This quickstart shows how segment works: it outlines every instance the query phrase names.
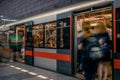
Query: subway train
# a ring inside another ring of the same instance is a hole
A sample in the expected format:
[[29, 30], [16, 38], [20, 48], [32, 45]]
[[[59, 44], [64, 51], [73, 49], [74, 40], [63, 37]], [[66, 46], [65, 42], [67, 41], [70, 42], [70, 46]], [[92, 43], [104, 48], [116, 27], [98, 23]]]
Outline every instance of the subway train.
[[[83, 28], [82, 24], [86, 21], [92, 22], [97, 21], [101, 21], [105, 23], [110, 38], [111, 44], [112, 45], [111, 49], [112, 55], [111, 53], [112, 58], [111, 65], [109, 65], [113, 68], [109, 69], [112, 71], [109, 73], [115, 75], [110, 79], [118, 80], [119, 78], [118, 73], [119, 75], [120, 68], [120, 64], [119, 66], [120, 59], [119, 55], [120, 49], [119, 50], [120, 44], [119, 46], [120, 39], [119, 35], [120, 29], [119, 30], [120, 21], [119, 23], [120, 15], [119, 16], [120, 8], [120, 0], [98, 0], [94, 1], [85, 1], [77, 4], [62, 8], [52, 11], [41, 14], [28, 18], [18, 21], [8, 24], [0, 29], [5, 32], [7, 37], [8, 38], [11, 33], [12, 30], [16, 31], [16, 35], [21, 34], [24, 38], [24, 40], [22, 49], [22, 53], [20, 53], [24, 56], [22, 58], [24, 63], [30, 65], [57, 72], [78, 77], [77, 75], [78, 73], [78, 69], [77, 71], [78, 65], [78, 54], [79, 56], [78, 47], [78, 39], [80, 35], [83, 30]], [[9, 46], [6, 46], [5, 53], [6, 53], [6, 57], [9, 58], [9, 53], [10, 51]], [[8, 39], [7, 40], [9, 43]]]

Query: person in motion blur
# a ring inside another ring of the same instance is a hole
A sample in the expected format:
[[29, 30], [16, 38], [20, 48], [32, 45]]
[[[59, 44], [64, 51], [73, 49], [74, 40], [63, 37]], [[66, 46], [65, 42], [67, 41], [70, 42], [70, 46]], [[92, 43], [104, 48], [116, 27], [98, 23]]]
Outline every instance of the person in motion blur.
[[9, 36], [9, 46], [11, 50], [10, 57], [10, 62], [13, 62], [14, 60], [14, 55], [17, 55], [15, 56], [17, 61], [20, 61], [20, 52], [22, 44], [22, 36], [18, 35], [16, 35], [16, 32], [13, 32], [12, 35]]

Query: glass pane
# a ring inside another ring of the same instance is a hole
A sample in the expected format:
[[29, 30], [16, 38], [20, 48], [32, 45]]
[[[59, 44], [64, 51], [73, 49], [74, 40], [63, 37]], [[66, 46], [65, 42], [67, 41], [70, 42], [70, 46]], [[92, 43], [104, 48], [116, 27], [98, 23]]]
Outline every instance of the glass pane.
[[57, 35], [57, 46], [58, 48], [69, 49], [70, 47], [70, 19], [68, 18], [64, 18], [66, 19], [62, 19], [58, 21]]
[[33, 44], [32, 29], [33, 25], [32, 27], [32, 22], [27, 23], [30, 25], [26, 25], [26, 40], [25, 38], [26, 44], [26, 50], [32, 50]]
[[33, 39], [34, 47], [43, 47], [43, 25], [41, 24], [39, 25], [33, 26]]
[[52, 22], [50, 23], [46, 23], [45, 26], [45, 47], [50, 48], [56, 48], [56, 38], [57, 40], [56, 35], [56, 22]]
[[3, 46], [4, 46], [4, 47], [8, 45], [7, 36], [7, 31], [6, 33], [1, 31], [0, 32], [0, 47]]
[[120, 21], [116, 21], [117, 25], [116, 23], [117, 29], [117, 35], [116, 33], [117, 37], [116, 39], [117, 41], [117, 46], [116, 49], [117, 47], [117, 52], [120, 52], [120, 48], [119, 50], [120, 46], [119, 43], [120, 45]]
[[120, 8], [116, 8], [116, 16], [117, 20], [120, 20]]

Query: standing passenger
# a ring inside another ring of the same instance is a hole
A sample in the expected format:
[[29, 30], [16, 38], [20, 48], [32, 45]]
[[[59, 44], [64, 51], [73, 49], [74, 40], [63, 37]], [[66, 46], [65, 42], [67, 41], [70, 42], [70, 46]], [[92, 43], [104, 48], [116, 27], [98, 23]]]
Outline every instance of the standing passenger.
[[[102, 50], [104, 54], [104, 56], [100, 61], [98, 67], [98, 80], [103, 80], [107, 80], [108, 72], [108, 67], [110, 63], [110, 50], [108, 45], [105, 41], [105, 40], [101, 38], [100, 40], [99, 38], [99, 43]], [[104, 79], [102, 79], [102, 78], [103, 78]]]
[[100, 55], [103, 53], [101, 52], [100, 47], [98, 41], [101, 37], [107, 37], [105, 38], [109, 39], [107, 35], [104, 23], [99, 21], [99, 22], [97, 21], [95, 22], [84, 22], [83, 27], [85, 27], [87, 23], [88, 25], [89, 23], [89, 27], [87, 31], [83, 36], [83, 40], [81, 42], [83, 51], [82, 56], [82, 62], [83, 68], [85, 72], [85, 80], [95, 80], [95, 75], [97, 71], [99, 61], [101, 57], [102, 56], [95, 56], [94, 54], [102, 53]]
[[14, 31], [13, 34], [9, 36], [9, 41], [10, 41], [9, 45], [11, 50], [12, 50], [10, 54], [10, 62], [13, 62], [14, 58], [14, 53], [16, 56], [16, 60], [19, 61], [20, 61], [20, 52], [22, 44], [22, 37], [18, 35], [18, 37]]

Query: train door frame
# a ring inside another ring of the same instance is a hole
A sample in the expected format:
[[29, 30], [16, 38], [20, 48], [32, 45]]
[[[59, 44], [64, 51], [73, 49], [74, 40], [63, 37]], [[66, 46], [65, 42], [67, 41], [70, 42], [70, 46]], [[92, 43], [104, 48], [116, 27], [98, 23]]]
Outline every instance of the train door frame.
[[73, 20], [73, 24], [74, 28], [73, 26], [74, 31], [72, 32], [74, 33], [73, 36], [74, 34], [73, 38], [74, 36], [73, 45], [74, 43], [73, 48], [73, 56], [72, 54], [73, 58], [73, 73], [76, 78], [77, 68], [77, 49], [78, 51], [77, 46], [77, 31], [75, 23], [75, 14], [88, 11], [92, 9], [89, 8], [87, 9], [86, 9], [79, 11], [73, 12], [73, 18], [72, 16]]
[[[22, 41], [23, 43], [23, 45], [22, 45], [24, 49], [24, 62], [22, 63], [25, 63], [25, 50], [26, 40], [25, 42], [26, 36], [26, 26], [25, 25], [20, 25], [16, 27], [16, 35], [18, 35], [18, 33], [21, 29], [24, 33], [23, 35], [24, 37], [24, 41]], [[22, 28], [20, 27], [22, 26]]]
[[[74, 51], [73, 49], [73, 56], [72, 54], [73, 58], [73, 73], [76, 78], [77, 76], [76, 77], [77, 71], [77, 49], [78, 51], [77, 46], [77, 31], [75, 23], [75, 15], [83, 12], [91, 12], [93, 9], [95, 7], [94, 11], [95, 10], [104, 8], [108, 6], [111, 7], [112, 11], [112, 20], [113, 20], [113, 2], [110, 3], [106, 5], [102, 6], [101, 6], [97, 8], [96, 6], [92, 6], [93, 7], [87, 8], [87, 7], [81, 10], [73, 12], [73, 21], [74, 25], [73, 23], [74, 28], [73, 26], [74, 32], [73, 30], [74, 34], [73, 33], [74, 37], [73, 35], [74, 39], [73, 41], [75, 42], [73, 42], [74, 46], [73, 45], [74, 49], [73, 47]], [[114, 44], [114, 26], [113, 25], [114, 23], [113, 22], [115, 21], [112, 21], [112, 26], [113, 26], [112, 29], [112, 45]], [[113, 51], [114, 51], [112, 46], [112, 57], [113, 57]], [[112, 70], [112, 75], [113, 73], [113, 68]], [[112, 64], [112, 69], [113, 67], [113, 63]], [[113, 62], [113, 60], [111, 61]], [[113, 79], [113, 76], [112, 77]], [[112, 59], [113, 59], [113, 58], [112, 58]]]

